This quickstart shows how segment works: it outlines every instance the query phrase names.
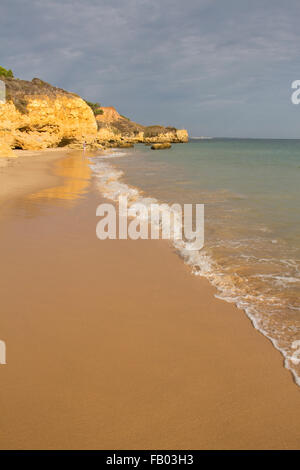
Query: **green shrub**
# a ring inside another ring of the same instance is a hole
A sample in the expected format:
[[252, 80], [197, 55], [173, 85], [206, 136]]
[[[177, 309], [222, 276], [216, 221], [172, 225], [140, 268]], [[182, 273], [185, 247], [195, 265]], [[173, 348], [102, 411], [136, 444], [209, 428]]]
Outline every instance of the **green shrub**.
[[102, 111], [101, 106], [99, 103], [93, 103], [85, 100], [85, 101], [87, 104], [92, 110], [95, 116], [104, 114], [103, 113], [103, 109]]
[[7, 78], [13, 78], [14, 76], [12, 70], [7, 70], [4, 68], [0, 66], [0, 76], [3, 76]]

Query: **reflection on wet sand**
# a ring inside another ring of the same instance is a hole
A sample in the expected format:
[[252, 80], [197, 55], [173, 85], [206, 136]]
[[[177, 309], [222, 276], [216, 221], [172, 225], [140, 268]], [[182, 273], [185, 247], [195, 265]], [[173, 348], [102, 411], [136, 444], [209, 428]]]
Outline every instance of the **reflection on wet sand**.
[[63, 177], [63, 184], [58, 186], [44, 189], [30, 195], [28, 199], [44, 199], [73, 201], [81, 197], [86, 194], [90, 185], [91, 177], [91, 171], [89, 165], [89, 158], [84, 154], [82, 152], [74, 151], [65, 158], [56, 162], [54, 171], [57, 176]]

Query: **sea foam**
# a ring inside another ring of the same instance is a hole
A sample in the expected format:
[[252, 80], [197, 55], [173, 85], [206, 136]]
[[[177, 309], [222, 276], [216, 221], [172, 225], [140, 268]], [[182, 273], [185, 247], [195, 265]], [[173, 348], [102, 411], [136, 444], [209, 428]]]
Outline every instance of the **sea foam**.
[[[295, 359], [295, 351], [293, 347], [293, 342], [285, 338], [285, 326], [281, 324], [278, 314], [283, 306], [278, 298], [267, 291], [261, 293], [252, 291], [242, 277], [231, 273], [226, 273], [214, 259], [207, 249], [191, 251], [184, 240], [172, 240], [173, 245], [180, 256], [186, 264], [190, 266], [193, 274], [208, 279], [217, 290], [216, 297], [223, 300], [234, 304], [245, 312], [256, 329], [266, 336], [279, 351], [283, 354], [285, 367], [291, 371], [296, 382], [300, 387], [300, 372], [299, 365]], [[91, 169], [96, 177], [98, 189], [105, 197], [117, 202], [120, 196], [127, 196], [129, 217], [135, 214], [129, 209], [136, 201], [150, 207], [151, 204], [158, 204], [162, 211], [171, 212], [170, 204], [163, 203], [154, 198], [145, 197], [142, 191], [129, 185], [123, 181], [124, 172], [113, 166], [111, 162], [114, 158], [126, 156], [126, 152], [111, 150], [105, 154], [92, 159]], [[260, 275], [262, 280], [267, 278], [283, 286], [288, 283], [298, 283], [300, 279], [292, 276], [282, 276], [270, 274]], [[248, 239], [241, 239], [237, 241], [219, 241], [220, 246], [226, 244], [234, 249], [239, 249], [252, 241]], [[298, 274], [299, 267], [294, 260], [281, 260], [283, 264], [295, 268]], [[272, 259], [264, 258], [257, 258], [254, 262], [263, 263], [272, 263]], [[241, 257], [252, 259], [256, 257], [241, 254]], [[300, 310], [300, 305], [292, 305], [293, 310]], [[269, 315], [261, 315], [267, 308]], [[163, 228], [160, 220], [159, 230]], [[174, 231], [174, 222], [172, 227]]]

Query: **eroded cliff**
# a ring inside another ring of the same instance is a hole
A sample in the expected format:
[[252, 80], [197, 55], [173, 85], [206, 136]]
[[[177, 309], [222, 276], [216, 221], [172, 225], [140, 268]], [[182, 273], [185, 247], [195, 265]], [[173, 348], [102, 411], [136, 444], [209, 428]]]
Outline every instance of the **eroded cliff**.
[[104, 114], [96, 116], [96, 118], [98, 125], [98, 142], [107, 145], [116, 145], [124, 143], [163, 143], [168, 142], [173, 143], [188, 142], [188, 134], [185, 129], [179, 130], [173, 127], [155, 126], [143, 126], [132, 121], [128, 118], [119, 114], [114, 107], [102, 107], [103, 113]]
[[91, 144], [96, 142], [97, 134], [97, 126], [94, 114], [90, 107], [78, 96], [50, 85], [38, 79], [34, 79], [30, 82], [9, 78], [0, 77], [6, 84], [6, 102], [0, 106], [0, 147], [5, 153], [8, 148], [28, 149], [36, 150], [76, 143], [82, 144], [84, 140]]
[[144, 126], [134, 122], [118, 113], [114, 107], [101, 107], [101, 114], [95, 115], [89, 104], [77, 95], [51, 85], [35, 77], [31, 82], [8, 77], [1, 76], [0, 79], [5, 83], [6, 101], [0, 105], [0, 156], [10, 157], [14, 156], [13, 149], [36, 150], [54, 147], [68, 146], [81, 149], [85, 141], [90, 148], [102, 148], [114, 146], [126, 146], [141, 143], [151, 144], [156, 143], [176, 143], [188, 141], [188, 134], [186, 130], [178, 130], [172, 127], [156, 126]]

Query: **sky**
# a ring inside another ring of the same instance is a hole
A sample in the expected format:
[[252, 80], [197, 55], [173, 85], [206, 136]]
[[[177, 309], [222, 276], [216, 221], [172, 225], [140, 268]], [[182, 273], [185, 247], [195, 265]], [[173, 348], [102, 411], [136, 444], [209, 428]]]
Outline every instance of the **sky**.
[[291, 103], [292, 82], [300, 78], [300, 0], [166, 0], [0, 0], [0, 65], [13, 70], [16, 77], [28, 80], [38, 77], [54, 85], [76, 93], [88, 100], [100, 102], [104, 106], [115, 106], [120, 113], [145, 125], [159, 124], [187, 128], [191, 136], [282, 138], [300, 138], [300, 106]]

